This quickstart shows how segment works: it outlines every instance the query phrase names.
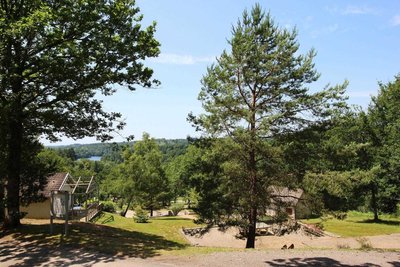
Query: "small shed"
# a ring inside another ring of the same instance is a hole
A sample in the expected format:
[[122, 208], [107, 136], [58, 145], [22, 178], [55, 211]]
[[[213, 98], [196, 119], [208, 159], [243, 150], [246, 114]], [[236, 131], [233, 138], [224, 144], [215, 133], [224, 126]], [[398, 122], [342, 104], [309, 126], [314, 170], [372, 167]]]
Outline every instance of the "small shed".
[[50, 218], [50, 199], [52, 191], [65, 191], [72, 192], [72, 188], [64, 183], [63, 182], [68, 179], [69, 173], [55, 173], [55, 174], [47, 178], [47, 183], [42, 192], [40, 192], [45, 199], [41, 202], [36, 202], [32, 203], [27, 206], [20, 206], [20, 212], [26, 213], [25, 218], [46, 219]]
[[[92, 215], [92, 209], [94, 209], [97, 214], [98, 202], [98, 187], [94, 178], [94, 177], [86, 179], [79, 177], [77, 180], [68, 173], [60, 172], [48, 177], [46, 186], [42, 192], [40, 192], [45, 199], [41, 202], [36, 202], [29, 205], [20, 207], [20, 211], [26, 214], [25, 218], [44, 219], [49, 219], [50, 215], [51, 207], [53, 207], [54, 217], [63, 217], [66, 211], [64, 207], [68, 207], [69, 215], [70, 219], [79, 219], [86, 216], [86, 220], [88, 220], [88, 214]], [[66, 205], [65, 200], [68, 199], [68, 204]], [[65, 197], [67, 193], [69, 197]]]
[[269, 189], [271, 197], [271, 203], [267, 209], [266, 214], [270, 216], [276, 216], [280, 212], [285, 211], [289, 218], [294, 220], [304, 216], [304, 211], [306, 206], [305, 201], [304, 191], [301, 189], [290, 189], [286, 187], [274, 186], [270, 186]]

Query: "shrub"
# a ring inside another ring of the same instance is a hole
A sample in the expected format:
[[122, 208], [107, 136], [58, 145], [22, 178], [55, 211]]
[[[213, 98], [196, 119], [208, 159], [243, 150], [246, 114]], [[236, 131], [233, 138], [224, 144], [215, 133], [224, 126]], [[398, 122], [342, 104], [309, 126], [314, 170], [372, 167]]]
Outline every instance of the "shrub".
[[361, 238], [356, 239], [358, 243], [359, 241], [360, 247], [360, 249], [365, 250], [369, 250], [373, 248], [371, 243], [368, 239], [364, 237], [359, 237]]
[[114, 202], [110, 201], [104, 201], [102, 202], [103, 206], [102, 210], [106, 212], [109, 212], [114, 213], [116, 209], [115, 204]]
[[350, 246], [347, 244], [338, 244], [337, 247], [339, 249], [350, 249]]
[[324, 211], [322, 216], [321, 219], [323, 221], [332, 220], [334, 218], [340, 220], [345, 220], [347, 218], [347, 214], [346, 212], [338, 211]]
[[117, 204], [117, 205], [119, 209], [123, 209], [124, 204], [124, 200], [125, 199], [122, 198], [118, 199]]
[[332, 212], [333, 217], [339, 220], [345, 220], [347, 217], [347, 213], [345, 212], [335, 211], [337, 212]]
[[286, 222], [289, 218], [288, 214], [286, 212], [279, 210], [278, 210], [276, 214], [273, 217], [273, 221], [277, 223], [281, 223]]
[[135, 209], [135, 216], [133, 218], [136, 223], [147, 223], [149, 218], [146, 211], [142, 209], [142, 207], [141, 206], [137, 206]]
[[179, 212], [183, 210], [184, 208], [184, 204], [182, 203], [176, 203], [172, 204], [169, 208], [172, 212], [173, 217], [174, 216], [177, 216]]
[[315, 224], [315, 227], [322, 231], [324, 231], [325, 228], [323, 222], [319, 222]]

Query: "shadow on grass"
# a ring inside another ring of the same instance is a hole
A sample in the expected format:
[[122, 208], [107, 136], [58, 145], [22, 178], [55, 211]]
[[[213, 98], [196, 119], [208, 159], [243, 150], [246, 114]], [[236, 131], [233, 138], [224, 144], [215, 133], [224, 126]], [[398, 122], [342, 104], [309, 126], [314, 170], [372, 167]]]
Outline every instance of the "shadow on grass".
[[150, 219], [158, 220], [171, 221], [192, 221], [193, 219], [186, 218], [174, 217], [162, 216], [164, 217], [150, 217]]
[[271, 261], [266, 261], [264, 262], [270, 266], [284, 266], [293, 267], [304, 266], [327, 267], [341, 267], [360, 266], [358, 267], [365, 266], [378, 267], [380, 266], [375, 264], [369, 263], [365, 263], [361, 265], [352, 265], [344, 264], [334, 259], [327, 257], [314, 257], [310, 258], [301, 258], [279, 259], [275, 259]]
[[86, 223], [75, 222], [69, 225], [69, 235], [66, 237], [59, 234], [63, 232], [63, 224], [55, 224], [55, 231], [56, 235], [49, 235], [49, 224], [37, 225], [23, 225], [19, 228], [15, 230], [2, 233], [3, 238], [0, 242], [0, 267], [4, 264], [8, 266], [14, 263], [19, 266], [36, 266], [47, 262], [52, 258], [52, 265], [57, 266], [67, 266], [72, 264], [83, 265], [87, 264], [91, 265], [98, 262], [111, 262], [117, 259], [126, 257], [141, 258], [147, 258], [159, 255], [161, 250], [177, 250], [185, 248], [185, 245], [175, 242], [167, 240], [160, 236], [106, 226]]
[[395, 226], [400, 226], [400, 221], [388, 220], [377, 220], [370, 219], [366, 220], [358, 221], [358, 223], [370, 223], [381, 224]]

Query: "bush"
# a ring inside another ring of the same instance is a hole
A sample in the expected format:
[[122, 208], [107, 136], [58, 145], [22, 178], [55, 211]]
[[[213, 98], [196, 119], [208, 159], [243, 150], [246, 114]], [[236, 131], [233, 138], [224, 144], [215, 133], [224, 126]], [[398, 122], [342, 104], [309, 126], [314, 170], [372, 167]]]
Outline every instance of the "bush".
[[371, 243], [368, 239], [364, 237], [359, 237], [361, 238], [356, 239], [358, 243], [359, 241], [360, 247], [360, 249], [365, 250], [369, 250], [373, 248]]
[[337, 247], [339, 249], [350, 249], [350, 246], [347, 244], [338, 244]]
[[335, 211], [337, 212], [332, 212], [333, 217], [339, 220], [345, 220], [347, 217], [347, 213], [345, 212]]
[[315, 227], [322, 231], [324, 231], [325, 228], [323, 223], [321, 222], [319, 222], [315, 224]]
[[117, 204], [117, 205], [120, 210], [123, 209], [124, 204], [124, 200], [125, 199], [122, 198], [118, 199]]
[[141, 206], [137, 206], [135, 209], [135, 216], [133, 218], [136, 223], [147, 223], [149, 218], [146, 211], [142, 209], [142, 207]]
[[322, 217], [321, 216], [322, 221], [325, 221], [330, 220], [334, 218], [340, 220], [345, 220], [347, 218], [347, 214], [346, 212], [338, 211], [324, 211]]
[[102, 210], [106, 212], [114, 213], [116, 210], [115, 203], [111, 201], [104, 201], [102, 202], [103, 206]]
[[184, 208], [184, 204], [182, 203], [176, 203], [172, 204], [169, 208], [172, 212], [173, 217], [174, 216], [177, 216], [179, 212], [183, 210]]
[[276, 214], [273, 217], [273, 221], [277, 223], [282, 223], [288, 221], [289, 217], [287, 213], [285, 211], [279, 210], [278, 210]]

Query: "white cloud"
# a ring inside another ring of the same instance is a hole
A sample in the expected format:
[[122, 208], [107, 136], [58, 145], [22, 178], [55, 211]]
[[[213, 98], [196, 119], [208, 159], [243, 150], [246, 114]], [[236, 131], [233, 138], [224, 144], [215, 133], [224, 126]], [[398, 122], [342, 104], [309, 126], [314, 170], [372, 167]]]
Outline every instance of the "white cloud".
[[342, 12], [343, 15], [360, 15], [371, 14], [375, 14], [378, 12], [374, 9], [369, 7], [363, 6], [347, 6]]
[[400, 26], [400, 15], [397, 15], [393, 17], [392, 20], [392, 25], [395, 26]]
[[193, 65], [199, 63], [211, 63], [215, 61], [215, 57], [197, 57], [190, 55], [183, 55], [164, 53], [162, 53], [158, 56], [160, 57], [149, 59], [153, 62], [165, 64], [184, 65]]

